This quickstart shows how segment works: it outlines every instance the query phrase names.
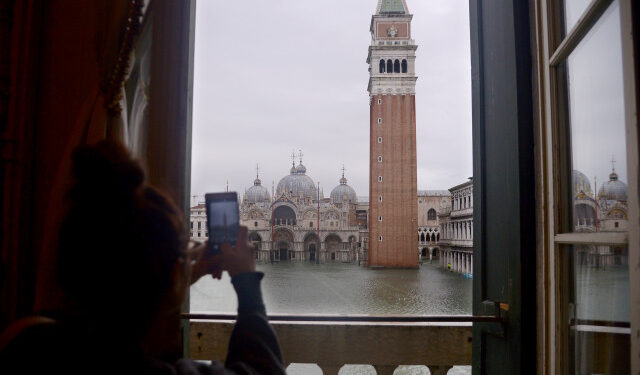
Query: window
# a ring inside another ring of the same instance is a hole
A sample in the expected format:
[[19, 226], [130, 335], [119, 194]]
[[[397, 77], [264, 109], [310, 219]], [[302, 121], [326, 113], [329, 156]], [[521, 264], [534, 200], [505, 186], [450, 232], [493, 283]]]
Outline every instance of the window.
[[378, 162], [382, 162], [382, 156], [378, 156]]
[[403, 73], [407, 73], [407, 60], [405, 59], [403, 59], [401, 65], [402, 74]]
[[378, 143], [382, 143], [382, 137], [378, 137]]
[[193, 229], [194, 225], [193, 226], [193, 221], [191, 221], [190, 224], [190, 229]]
[[386, 72], [388, 73], [392, 73], [393, 71], [393, 64], [392, 60], [388, 59], [390, 60], [387, 60], [387, 67]]
[[399, 60], [396, 59], [394, 63], [394, 73], [400, 73], [400, 64]]
[[378, 200], [380, 202], [382, 202], [382, 198], [383, 200], [382, 195], [379, 195]]
[[382, 104], [382, 98], [381, 100], [379, 97], [378, 102], [379, 105]]
[[384, 60], [380, 60], [379, 65], [379, 73], [384, 73], [385, 71], [385, 62]]
[[382, 222], [382, 216], [378, 216], [378, 221], [381, 222]]
[[381, 235], [378, 237], [378, 241], [381, 242], [382, 242], [383, 238]]
[[198, 224], [197, 228], [198, 226], [198, 229], [201, 229], [201, 223], [203, 223], [199, 221]]
[[382, 176], [378, 176], [378, 182], [382, 182]]
[[580, 2], [565, 0], [551, 3], [540, 24], [557, 26], [557, 30], [549, 31], [548, 50], [542, 45], [538, 45], [538, 70], [542, 72], [537, 86], [548, 85], [541, 97], [545, 120], [541, 120], [541, 127], [554, 146], [540, 149], [545, 161], [553, 161], [542, 176], [549, 186], [552, 193], [545, 203], [557, 222], [547, 222], [544, 228], [553, 240], [544, 250], [544, 256], [555, 261], [543, 269], [544, 273], [568, 276], [555, 279], [547, 298], [556, 294], [554, 317], [548, 324], [552, 333], [547, 344], [565, 348], [558, 360], [566, 364], [555, 373], [630, 373], [627, 344], [613, 338], [628, 337], [631, 318], [630, 307], [629, 237], [638, 232], [638, 226], [626, 226], [624, 220], [612, 220], [614, 205], [622, 209], [616, 213], [624, 217], [636, 208], [622, 202], [629, 191], [637, 191], [637, 168], [630, 166], [638, 155], [636, 115], [635, 101], [627, 85], [637, 80], [632, 70], [625, 67], [633, 63], [628, 52], [633, 48], [631, 39], [622, 36], [631, 34], [630, 0]]
[[256, 220], [254, 223], [254, 227], [258, 227], [258, 223]]
[[377, 124], [382, 124], [382, 118], [378, 118], [377, 122], [379, 123]]
[[427, 215], [427, 219], [430, 220], [436, 220], [437, 218], [436, 210], [432, 208], [428, 210]]
[[309, 222], [309, 227], [312, 228], [313, 228], [313, 222]]

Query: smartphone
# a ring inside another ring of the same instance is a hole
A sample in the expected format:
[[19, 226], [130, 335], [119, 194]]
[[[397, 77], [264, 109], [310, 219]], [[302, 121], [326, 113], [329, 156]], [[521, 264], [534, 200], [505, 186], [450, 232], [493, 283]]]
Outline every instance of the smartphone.
[[221, 253], [221, 247], [223, 243], [227, 243], [233, 246], [236, 244], [239, 228], [239, 212], [237, 196], [237, 192], [227, 192], [223, 193], [209, 193], [205, 195], [207, 217], [209, 237], [209, 246], [212, 253], [217, 254]]

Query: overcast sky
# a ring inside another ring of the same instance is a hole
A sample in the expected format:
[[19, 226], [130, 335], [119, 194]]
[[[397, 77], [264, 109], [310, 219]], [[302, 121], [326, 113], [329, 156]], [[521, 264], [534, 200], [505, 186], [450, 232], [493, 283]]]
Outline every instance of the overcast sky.
[[[252, 185], [258, 163], [263, 184], [271, 190], [271, 185], [290, 172], [292, 151], [301, 149], [308, 176], [320, 182], [325, 196], [337, 185], [344, 163], [349, 184], [361, 195], [368, 195], [369, 118], [367, 85], [368, 81], [368, 66], [365, 62], [370, 41], [369, 25], [378, 0], [311, 0], [232, 1], [200, 0], [197, 4], [193, 124], [192, 193], [197, 194], [224, 190], [228, 179], [230, 189], [241, 192]], [[413, 16], [413, 37], [418, 45], [416, 67], [418, 78], [416, 99], [417, 111], [418, 189], [445, 189], [466, 181], [472, 174], [470, 59], [469, 44], [468, 0], [408, 0], [408, 7]]]

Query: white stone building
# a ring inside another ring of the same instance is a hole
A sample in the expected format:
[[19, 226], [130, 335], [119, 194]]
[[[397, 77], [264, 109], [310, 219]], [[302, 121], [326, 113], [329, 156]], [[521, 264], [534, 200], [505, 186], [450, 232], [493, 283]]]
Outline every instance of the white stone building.
[[[574, 170], [572, 178], [573, 198], [573, 228], [575, 232], [589, 233], [598, 232], [628, 232], [628, 224], [627, 185], [619, 179], [617, 174], [613, 168], [608, 181], [603, 182], [596, 195], [592, 189], [591, 182], [588, 177], [579, 171]], [[604, 267], [628, 264], [628, 248], [603, 245], [580, 245], [575, 247], [578, 264], [600, 267]]]
[[451, 194], [451, 205], [439, 215], [441, 236], [440, 245], [441, 252], [440, 261], [440, 265], [445, 268], [455, 272], [462, 273], [469, 276], [473, 275], [473, 179], [470, 177], [469, 181], [451, 188], [449, 190]]
[[418, 210], [418, 250], [421, 261], [439, 259], [440, 247], [439, 243], [441, 238], [440, 224], [438, 214], [444, 212], [451, 207], [451, 193], [446, 190], [419, 190], [417, 198]]
[[[355, 191], [349, 186], [343, 173], [338, 185], [333, 188], [329, 198], [324, 198], [317, 185], [306, 173], [306, 169], [301, 160], [297, 167], [294, 162], [289, 174], [279, 181], [273, 199], [257, 175], [251, 187], [244, 193], [239, 204], [240, 224], [249, 227], [249, 240], [257, 247], [257, 261], [269, 262], [294, 261], [329, 262], [357, 262], [362, 258], [363, 244], [366, 240], [361, 238], [362, 229], [356, 218], [357, 197]], [[199, 204], [191, 208], [191, 239], [203, 241], [207, 238], [206, 223], [206, 214], [204, 204]]]

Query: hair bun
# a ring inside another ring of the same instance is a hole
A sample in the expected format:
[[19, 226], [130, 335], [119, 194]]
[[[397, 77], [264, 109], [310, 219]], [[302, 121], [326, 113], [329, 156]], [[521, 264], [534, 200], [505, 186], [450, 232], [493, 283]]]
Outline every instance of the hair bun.
[[74, 150], [72, 157], [73, 163], [73, 171], [76, 181], [71, 193], [72, 200], [80, 200], [84, 198], [92, 197], [102, 200], [117, 197], [130, 196], [136, 193], [143, 184], [145, 179], [145, 174], [140, 164], [131, 157], [127, 149], [121, 144], [111, 141], [102, 141], [93, 146], [83, 145]]

